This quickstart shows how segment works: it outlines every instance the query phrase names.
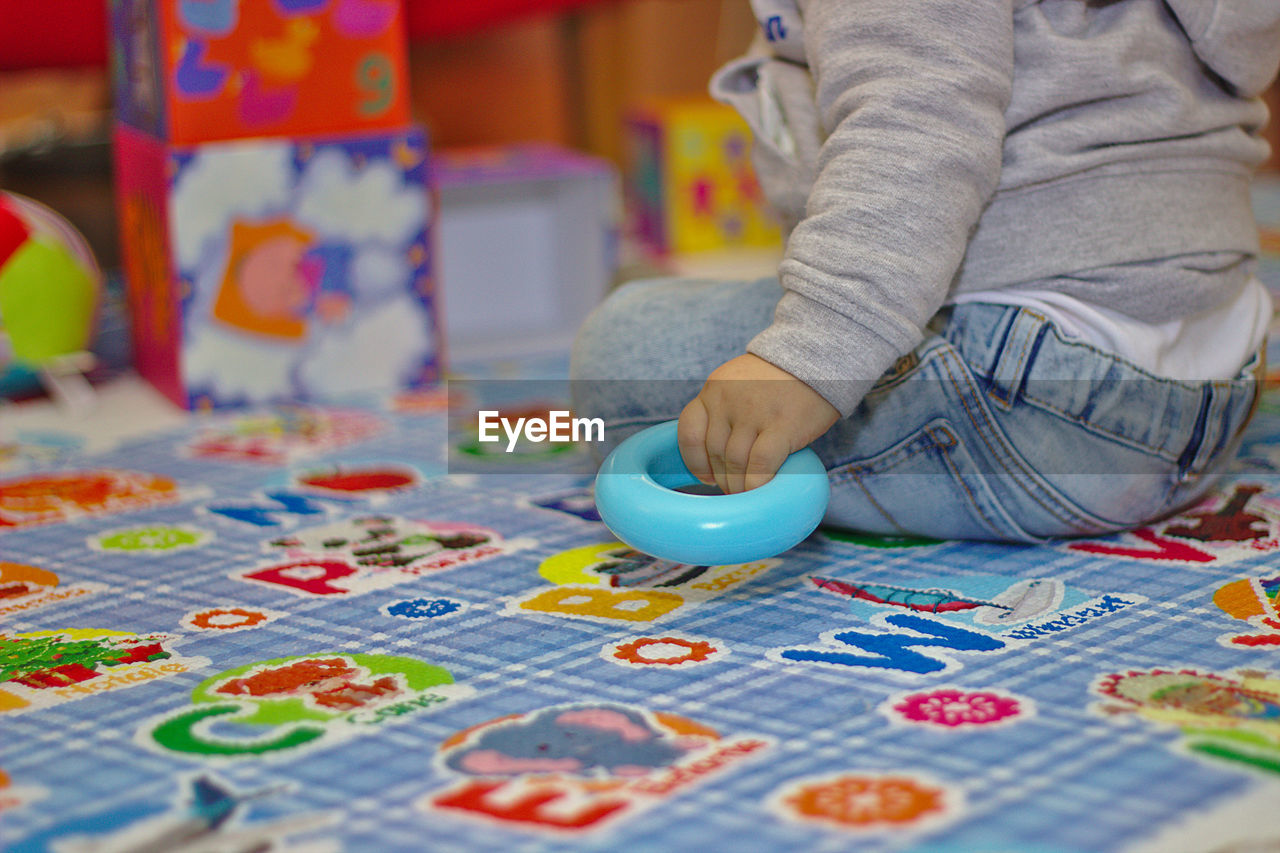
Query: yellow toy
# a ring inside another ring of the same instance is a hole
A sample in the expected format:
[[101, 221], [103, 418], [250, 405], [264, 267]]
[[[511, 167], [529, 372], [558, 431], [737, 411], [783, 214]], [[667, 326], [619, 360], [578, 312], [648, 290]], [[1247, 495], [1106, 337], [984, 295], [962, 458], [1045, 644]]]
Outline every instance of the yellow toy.
[[659, 99], [632, 114], [627, 124], [629, 151], [627, 190], [628, 211], [634, 231], [643, 244], [660, 255], [744, 247], [773, 247], [781, 244], [780, 229], [764, 202], [749, 158], [750, 134], [747, 125], [732, 108], [707, 98]]

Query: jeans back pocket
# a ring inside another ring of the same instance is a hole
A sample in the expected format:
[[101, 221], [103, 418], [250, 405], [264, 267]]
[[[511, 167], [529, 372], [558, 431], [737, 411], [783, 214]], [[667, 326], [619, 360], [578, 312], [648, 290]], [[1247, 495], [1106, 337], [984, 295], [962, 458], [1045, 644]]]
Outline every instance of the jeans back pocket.
[[1010, 517], [991, 490], [985, 473], [962, 440], [963, 432], [943, 416], [930, 421], [898, 443], [876, 455], [846, 463], [830, 471], [833, 490], [827, 516], [828, 523], [884, 535], [910, 534], [941, 538], [1032, 540]]

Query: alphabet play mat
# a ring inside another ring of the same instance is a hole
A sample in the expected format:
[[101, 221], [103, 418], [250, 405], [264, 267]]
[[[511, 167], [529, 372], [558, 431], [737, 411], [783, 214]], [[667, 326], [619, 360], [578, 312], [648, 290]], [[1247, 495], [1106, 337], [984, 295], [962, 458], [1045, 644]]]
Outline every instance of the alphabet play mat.
[[675, 851], [1231, 851], [1276, 849], [1280, 830], [1280, 387], [1266, 393], [1233, 475], [1202, 504], [1171, 520], [1107, 538], [1031, 546], [873, 538], [823, 531], [778, 558], [737, 565], [698, 566], [656, 562], [613, 540], [593, 509], [590, 458], [539, 474], [535, 447], [507, 471], [456, 474], [450, 456], [484, 452], [452, 437], [443, 391], [338, 405], [295, 405], [213, 413], [101, 448], [43, 433], [0, 436], [0, 825], [0, 848], [13, 851], [518, 850]]

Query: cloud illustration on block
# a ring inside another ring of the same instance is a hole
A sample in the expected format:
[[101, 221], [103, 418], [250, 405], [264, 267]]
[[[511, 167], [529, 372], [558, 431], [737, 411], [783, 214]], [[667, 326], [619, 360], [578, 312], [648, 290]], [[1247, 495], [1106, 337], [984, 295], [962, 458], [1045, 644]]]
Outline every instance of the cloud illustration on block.
[[183, 367], [188, 386], [194, 390], [210, 390], [216, 388], [221, 399], [266, 400], [289, 393], [292, 372], [299, 358], [296, 345], [281, 344], [244, 335], [209, 324], [189, 329], [189, 342], [184, 350]]
[[388, 246], [405, 247], [421, 232], [428, 213], [427, 196], [420, 185], [406, 183], [403, 174], [388, 161], [372, 161], [358, 167], [351, 156], [336, 148], [327, 148], [317, 153], [308, 163], [300, 182], [296, 216], [299, 222], [315, 230], [323, 239], [358, 244], [376, 241]]
[[410, 297], [402, 295], [381, 302], [349, 320], [348, 324], [328, 330], [320, 336], [299, 367], [299, 381], [305, 393], [321, 395], [345, 394], [389, 389], [409, 383], [433, 350], [434, 344], [429, 320], [422, 305]]
[[292, 148], [290, 142], [257, 140], [251, 143], [218, 145], [207, 148], [180, 172], [173, 189], [170, 227], [179, 268], [186, 272], [197, 269], [208, 253], [224, 254], [228, 233], [228, 223], [234, 219], [261, 219], [277, 214], [288, 207], [293, 191]]
[[375, 246], [362, 248], [351, 263], [349, 282], [353, 294], [357, 299], [372, 300], [383, 299], [402, 292], [413, 283], [413, 270], [404, 251], [391, 251]]

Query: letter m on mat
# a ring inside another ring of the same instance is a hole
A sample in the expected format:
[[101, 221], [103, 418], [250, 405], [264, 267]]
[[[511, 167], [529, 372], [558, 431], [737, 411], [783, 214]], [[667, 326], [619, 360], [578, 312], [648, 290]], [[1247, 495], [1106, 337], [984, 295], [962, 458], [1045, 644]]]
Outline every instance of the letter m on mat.
[[789, 648], [772, 651], [768, 656], [781, 661], [897, 671], [915, 675], [927, 675], [956, 667], [946, 655], [931, 655], [918, 650], [926, 647], [964, 652], [989, 652], [1003, 649], [1006, 644], [995, 637], [911, 614], [894, 614], [885, 618], [885, 623], [893, 630], [875, 633], [850, 630], [831, 632], [822, 636], [826, 646]]

